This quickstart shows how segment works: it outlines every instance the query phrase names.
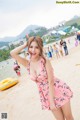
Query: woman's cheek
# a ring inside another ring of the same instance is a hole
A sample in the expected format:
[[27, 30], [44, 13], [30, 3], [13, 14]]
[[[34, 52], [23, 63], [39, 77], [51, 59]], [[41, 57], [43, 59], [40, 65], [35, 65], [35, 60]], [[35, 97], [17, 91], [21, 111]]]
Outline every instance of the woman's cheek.
[[30, 54], [32, 54], [31, 49], [28, 50]]

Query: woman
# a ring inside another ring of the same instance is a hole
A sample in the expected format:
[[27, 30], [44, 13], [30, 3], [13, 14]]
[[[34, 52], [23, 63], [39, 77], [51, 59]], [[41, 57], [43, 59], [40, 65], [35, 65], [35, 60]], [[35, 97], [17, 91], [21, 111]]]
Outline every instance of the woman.
[[[43, 52], [43, 43], [41, 38], [39, 37], [31, 37], [27, 40], [29, 41], [23, 45], [20, 46], [11, 51], [10, 55], [14, 58], [25, 67], [26, 67], [29, 73], [31, 80], [35, 81], [38, 87], [39, 92], [40, 96], [40, 100], [42, 105], [42, 109], [46, 109], [51, 110], [54, 115], [56, 119], [57, 120], [73, 120], [73, 117], [71, 111], [70, 103], [70, 99], [72, 96], [72, 92], [68, 86], [66, 84], [55, 77], [54, 78], [53, 69], [49, 60], [44, 57]], [[30, 61], [27, 60], [19, 56], [18, 53], [26, 47], [28, 47], [28, 52], [29, 52], [31, 56]]]

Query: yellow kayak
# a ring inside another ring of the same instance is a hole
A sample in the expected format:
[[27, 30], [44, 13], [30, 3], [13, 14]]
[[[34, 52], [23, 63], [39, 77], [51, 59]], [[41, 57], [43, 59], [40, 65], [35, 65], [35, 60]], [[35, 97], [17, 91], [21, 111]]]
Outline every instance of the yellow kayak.
[[0, 90], [5, 90], [15, 85], [19, 82], [17, 79], [13, 78], [7, 78], [3, 80], [0, 82]]

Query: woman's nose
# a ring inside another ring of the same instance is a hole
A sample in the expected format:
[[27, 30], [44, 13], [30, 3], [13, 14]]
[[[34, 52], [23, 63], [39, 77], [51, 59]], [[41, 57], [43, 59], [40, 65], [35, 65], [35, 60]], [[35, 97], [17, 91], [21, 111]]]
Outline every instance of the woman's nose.
[[33, 48], [32, 51], [35, 52], [35, 48]]

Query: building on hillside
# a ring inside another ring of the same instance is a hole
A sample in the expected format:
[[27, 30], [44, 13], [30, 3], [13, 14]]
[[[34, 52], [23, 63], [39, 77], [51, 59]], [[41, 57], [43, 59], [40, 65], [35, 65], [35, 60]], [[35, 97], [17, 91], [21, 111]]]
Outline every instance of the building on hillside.
[[60, 31], [57, 32], [61, 35], [66, 35], [66, 32], [60, 30]]
[[70, 31], [70, 33], [76, 33], [79, 29], [74, 27], [74, 25]]

